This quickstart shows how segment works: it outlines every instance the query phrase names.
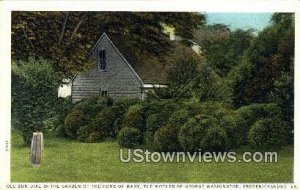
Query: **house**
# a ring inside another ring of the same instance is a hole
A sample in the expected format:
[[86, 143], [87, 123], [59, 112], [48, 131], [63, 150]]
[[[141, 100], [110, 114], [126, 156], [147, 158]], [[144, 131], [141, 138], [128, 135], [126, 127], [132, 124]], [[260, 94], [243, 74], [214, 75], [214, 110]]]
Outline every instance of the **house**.
[[[163, 30], [164, 33], [168, 35], [170, 40], [173, 41], [180, 41], [183, 39], [180, 36], [176, 35], [175, 34], [175, 28], [171, 26], [165, 25], [167, 24], [162, 24]], [[191, 43], [191, 47], [193, 51], [199, 55], [202, 53], [201, 48], [201, 47], [195, 40], [191, 39], [187, 40]]]
[[71, 80], [72, 79], [63, 79], [62, 83], [61, 84], [58, 89], [58, 97], [62, 97], [64, 98], [70, 96], [71, 96], [72, 85]]
[[[91, 69], [74, 77], [68, 84], [64, 84], [59, 89], [62, 93], [63, 89], [71, 88], [71, 93], [72, 101], [76, 102], [89, 97], [94, 96], [109, 96], [114, 99], [127, 98], [144, 99], [148, 90], [155, 88], [165, 88], [167, 85], [156, 83], [146, 83], [142, 78], [131, 65], [122, 54], [107, 35], [106, 33], [103, 33], [95, 45], [90, 52], [90, 56], [95, 62], [94, 68]], [[66, 95], [70, 95], [68, 90], [64, 95], [60, 93], [60, 97], [65, 97]]]
[[[90, 57], [95, 63], [93, 68], [85, 72], [79, 74], [70, 79], [65, 79], [58, 89], [58, 97], [66, 97], [71, 96], [73, 103], [92, 96], [109, 96], [114, 99], [129, 98], [141, 99], [142, 101], [146, 96], [148, 91], [155, 89], [167, 87], [167, 71], [170, 66], [168, 62], [164, 62], [157, 57], [146, 55], [141, 55], [137, 58], [133, 56], [131, 49], [128, 45], [128, 39], [119, 38], [111, 40], [106, 33], [103, 33], [92, 49], [89, 54]], [[182, 45], [179, 40], [170, 40], [173, 49], [169, 56], [172, 58], [180, 54], [184, 56], [192, 55], [200, 59], [198, 52], [193, 48]]]

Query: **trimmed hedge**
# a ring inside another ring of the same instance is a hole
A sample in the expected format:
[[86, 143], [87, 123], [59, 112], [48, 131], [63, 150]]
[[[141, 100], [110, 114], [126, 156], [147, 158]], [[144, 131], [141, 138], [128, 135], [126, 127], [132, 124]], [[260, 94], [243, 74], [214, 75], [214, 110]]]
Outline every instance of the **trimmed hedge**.
[[[265, 123], [257, 122], [265, 117], [280, 118], [281, 114], [279, 107], [275, 104], [256, 104], [245, 106], [235, 110], [220, 102], [199, 102], [194, 99], [186, 100], [148, 100], [144, 102], [140, 102], [135, 100], [121, 100], [115, 103], [110, 102], [110, 98], [100, 98], [92, 97], [91, 99], [83, 100], [74, 106], [73, 110], [69, 113], [65, 119], [65, 130], [68, 136], [75, 138], [83, 142], [98, 142], [106, 138], [118, 138], [118, 142], [120, 146], [134, 148], [144, 142], [145, 148], [162, 151], [197, 151], [200, 149], [206, 151], [224, 151], [231, 148], [237, 148], [243, 145], [250, 145], [256, 148], [273, 147], [277, 147], [287, 142], [287, 136], [289, 129], [282, 129], [276, 125], [273, 129], [276, 131], [271, 133], [271, 137], [266, 137], [264, 129], [261, 125], [268, 125]], [[279, 145], [269, 140], [265, 142], [264, 138], [276, 139], [280, 139]], [[56, 119], [45, 122], [51, 127]], [[57, 127], [57, 132], [63, 135], [63, 131], [61, 127]], [[281, 130], [279, 134], [284, 133], [286, 135], [278, 135], [277, 132]], [[274, 121], [271, 125], [275, 125]]]
[[169, 118], [168, 124], [169, 124], [174, 127], [180, 128], [189, 118], [190, 116], [187, 110], [183, 109], [179, 109], [181, 110], [178, 110], [172, 113], [172, 114]]
[[82, 142], [86, 142], [86, 141], [90, 134], [91, 133], [94, 131], [94, 128], [90, 126], [86, 125], [87, 126], [81, 126], [77, 131], [77, 140], [81, 141]]
[[152, 114], [148, 116], [146, 120], [146, 131], [154, 132], [159, 128], [165, 125], [166, 123], [166, 117], [165, 119], [162, 115], [158, 114]]
[[116, 137], [120, 126], [118, 122], [122, 119], [124, 111], [122, 107], [118, 106], [111, 106], [113, 107], [108, 107], [103, 109], [94, 119], [93, 122], [93, 126], [95, 126], [96, 130], [104, 134], [105, 136], [110, 137]]
[[240, 124], [242, 120], [241, 116], [240, 116], [236, 114], [231, 114], [233, 115], [228, 115], [223, 117], [220, 123], [220, 126], [225, 129], [226, 133], [228, 137], [228, 147], [231, 148], [237, 148], [241, 146], [242, 145], [246, 145], [247, 143], [247, 137], [249, 130], [248, 128], [245, 128], [245, 126]]
[[108, 97], [103, 97], [96, 96], [86, 99], [82, 100], [75, 104], [73, 110], [82, 110], [86, 115], [87, 119], [91, 119], [93, 117], [103, 109], [107, 107], [112, 105], [113, 103], [112, 99]]
[[178, 128], [170, 125], [160, 128], [155, 132], [154, 137], [154, 143], [157, 148], [159, 151], [170, 152], [180, 151], [182, 149], [177, 137], [178, 132]]
[[143, 137], [142, 139], [142, 134], [140, 130], [135, 128], [129, 127], [123, 127], [125, 128], [121, 129], [118, 135], [118, 143], [121, 147], [128, 148], [133, 148], [142, 143]]
[[268, 119], [263, 119], [259, 120], [251, 127], [248, 138], [250, 146], [254, 148], [262, 149], [279, 148], [286, 143], [288, 135], [287, 126], [280, 119], [276, 118], [266, 118]]
[[70, 113], [69, 113], [65, 119], [65, 123], [64, 121], [65, 126], [65, 130], [68, 136], [75, 138], [77, 137], [77, 130], [81, 127], [85, 125], [85, 121], [86, 121], [84, 112], [80, 110], [74, 110]]
[[226, 132], [223, 128], [219, 127], [210, 127], [207, 131], [207, 132], [203, 139], [201, 143], [202, 150], [207, 151], [211, 151], [220, 152], [225, 151], [228, 147], [228, 138]]
[[204, 126], [194, 118], [191, 118], [182, 126], [179, 132], [178, 137], [180, 144], [183, 147], [184, 151], [192, 151], [190, 152], [198, 151], [200, 148], [201, 150], [201, 142], [206, 133], [206, 127]]
[[240, 116], [239, 125], [243, 125], [249, 132], [251, 126], [258, 120], [264, 118], [268, 118], [275, 117], [280, 118], [282, 117], [282, 113], [280, 108], [277, 104], [273, 103], [268, 103], [270, 104], [253, 104], [246, 106], [244, 106], [236, 110], [235, 113], [239, 115]]
[[86, 142], [91, 143], [99, 142], [104, 140], [105, 137], [103, 133], [96, 131], [92, 131], [94, 132], [91, 132], [86, 140]]
[[135, 104], [135, 105], [130, 106], [124, 116], [123, 121], [123, 127], [133, 127], [138, 129], [142, 131], [144, 131], [145, 127], [145, 119], [143, 111], [143, 106], [139, 104]]

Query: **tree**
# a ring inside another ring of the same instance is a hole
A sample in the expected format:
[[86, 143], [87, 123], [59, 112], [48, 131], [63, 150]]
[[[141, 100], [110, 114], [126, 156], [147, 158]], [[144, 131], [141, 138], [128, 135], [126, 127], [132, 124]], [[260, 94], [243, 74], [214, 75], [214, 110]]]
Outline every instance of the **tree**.
[[229, 34], [224, 36], [224, 35], [219, 34], [219, 36], [205, 41], [203, 44], [203, 53], [208, 65], [212, 67], [215, 71], [218, 74], [222, 77], [226, 77], [232, 68], [239, 64], [244, 53], [249, 47], [254, 37], [251, 30], [244, 30], [238, 29], [238, 30], [231, 32], [229, 30]]
[[[270, 93], [272, 93], [276, 87], [276, 82], [286, 75], [293, 76], [294, 54], [294, 16], [291, 14], [285, 14], [282, 13], [278, 14], [274, 14], [272, 18], [272, 24], [261, 32], [259, 34], [247, 51], [241, 63], [238, 67], [244, 69], [234, 69], [229, 78], [230, 78], [233, 90], [235, 106], [239, 106], [252, 103], [270, 102]], [[293, 98], [293, 90], [289, 90], [289, 96]]]
[[60, 75], [54, 71], [51, 65], [48, 61], [41, 59], [37, 60], [33, 58], [29, 58], [29, 62], [23, 62], [18, 64], [13, 61], [12, 68], [12, 113], [13, 127], [20, 131], [22, 135], [25, 144], [30, 144], [30, 140], [33, 132], [38, 131], [45, 132], [44, 121], [52, 116], [56, 113], [55, 105], [57, 104], [57, 88], [61, 80]]
[[12, 58], [16, 60], [26, 60], [31, 56], [41, 57], [50, 61], [54, 64], [54, 69], [70, 76], [91, 66], [92, 62], [88, 60], [88, 53], [102, 33], [105, 32], [116, 38], [129, 39], [126, 43], [130, 44], [136, 54], [162, 55], [168, 53], [171, 47], [169, 40], [167, 35], [163, 33], [163, 28], [161, 23], [165, 23], [175, 28], [175, 32], [183, 38], [183, 42], [188, 43], [188, 39], [193, 38], [193, 31], [205, 22], [205, 17], [198, 13], [178, 13], [174, 12], [170, 13], [132, 12], [12, 12]]
[[231, 71], [227, 78], [228, 83], [232, 90], [232, 93], [234, 105], [238, 107], [254, 103], [266, 103], [273, 102], [280, 106], [283, 113], [282, 119], [288, 123], [290, 134], [292, 135], [294, 116], [294, 33], [294, 14], [277, 13], [272, 16], [271, 25], [263, 30], [254, 41], [247, 51], [240, 64]]
[[168, 90], [170, 91], [166, 94], [171, 94], [171, 97], [179, 99], [186, 98], [196, 98], [202, 101], [215, 100], [230, 102], [230, 90], [224, 84], [221, 77], [215, 73], [213, 69], [206, 64], [202, 62], [201, 58], [187, 54], [184, 56], [180, 56], [174, 59], [168, 72], [168, 79], [170, 83]]

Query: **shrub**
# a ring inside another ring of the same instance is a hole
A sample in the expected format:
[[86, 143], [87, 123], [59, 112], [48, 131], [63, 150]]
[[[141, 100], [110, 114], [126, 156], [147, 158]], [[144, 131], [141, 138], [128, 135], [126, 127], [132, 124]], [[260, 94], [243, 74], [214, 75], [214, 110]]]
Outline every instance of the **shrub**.
[[145, 110], [145, 114], [147, 115], [151, 115], [157, 113], [161, 113], [165, 111], [164, 106], [170, 102], [167, 100], [158, 100], [146, 99], [143, 103], [144, 108]]
[[73, 107], [72, 100], [69, 96], [68, 98], [59, 98], [55, 105], [56, 109], [56, 119], [54, 123], [52, 124], [54, 125], [53, 127], [55, 136], [62, 137], [67, 137], [67, 135], [65, 131], [64, 121], [68, 113], [70, 113], [70, 109], [71, 111]]
[[136, 104], [134, 105], [129, 107], [129, 108], [125, 114], [123, 120], [123, 127], [133, 127], [138, 129], [142, 131], [144, 130], [145, 121], [144, 117], [143, 108], [141, 104]]
[[200, 61], [194, 57], [190, 56], [179, 56], [181, 57], [176, 57], [172, 62], [170, 69], [168, 71], [167, 75], [168, 81], [170, 81], [169, 89], [169, 93], [167, 94], [171, 94], [173, 98], [188, 98], [192, 97], [194, 88], [191, 88], [196, 77], [199, 73], [199, 69], [198, 71]]
[[94, 132], [91, 132], [86, 140], [86, 142], [91, 143], [99, 142], [103, 140], [104, 140], [105, 137], [103, 133], [96, 131], [92, 131]]
[[209, 128], [201, 143], [202, 150], [209, 151], [217, 151], [217, 152], [221, 151], [225, 151], [227, 148], [228, 143], [228, 139], [226, 133], [224, 129], [220, 127], [215, 127], [215, 126]]
[[107, 107], [107, 106], [111, 106], [113, 104], [112, 99], [108, 97], [103, 97], [96, 96], [85, 99], [84, 99], [78, 102], [74, 107], [75, 110], [82, 110], [85, 114], [87, 117], [87, 119], [91, 119], [93, 117], [99, 112], [103, 109]]
[[177, 127], [174, 127], [170, 125], [160, 128], [155, 132], [154, 137], [154, 143], [159, 151], [172, 152], [181, 150], [181, 147], [177, 137], [178, 131]]
[[154, 133], [149, 131], [145, 131], [147, 132], [144, 132], [143, 137], [143, 141], [145, 145], [146, 148], [151, 150], [155, 150], [159, 148], [156, 147], [156, 144], [154, 142]]
[[56, 108], [55, 103], [57, 100], [57, 95], [56, 91], [58, 86], [61, 81], [61, 76], [53, 69], [51, 64], [49, 61], [42, 59], [37, 59], [30, 57], [27, 62], [13, 62], [11, 76], [12, 74], [12, 87], [11, 91], [12, 97], [12, 121], [14, 121], [14, 127], [21, 132], [25, 144], [28, 145], [31, 143], [32, 132], [39, 131], [45, 132], [44, 124], [43, 122], [49, 118], [54, 117], [56, 112]]
[[94, 131], [94, 128], [90, 126], [86, 125], [87, 126], [81, 126], [77, 131], [76, 135], [78, 140], [82, 142], [86, 142], [86, 141], [90, 134], [91, 133]]
[[183, 108], [188, 111], [189, 115], [194, 116], [200, 113], [201, 109], [201, 108], [200, 104], [199, 99], [191, 98], [193, 99], [186, 100], [188, 101], [183, 101], [182, 105], [183, 104], [182, 108], [183, 106]]
[[85, 122], [85, 116], [83, 112], [84, 111], [79, 110], [75, 110], [70, 113], [69, 113], [65, 119], [65, 130], [68, 136], [75, 138], [77, 137], [77, 130], [82, 126], [84, 126]]
[[129, 127], [123, 127], [125, 128], [121, 129], [118, 135], [118, 143], [121, 147], [130, 148], [136, 147], [138, 145], [142, 143], [142, 135], [140, 130], [135, 128]]
[[191, 118], [182, 126], [179, 132], [178, 137], [180, 144], [186, 152], [187, 151], [198, 151], [201, 147], [201, 142], [206, 133], [206, 129], [205, 126], [201, 125], [201, 122], [198, 122], [196, 119], [192, 118]]
[[165, 125], [166, 121], [166, 118], [162, 117], [164, 116], [160, 114], [152, 114], [148, 116], [146, 120], [146, 130], [151, 132], [155, 132], [156, 130], [164, 125]]
[[168, 123], [172, 126], [179, 128], [180, 127], [188, 120], [189, 116], [189, 115], [188, 111], [184, 109], [180, 109], [180, 110], [173, 112], [173, 113], [170, 117]]
[[243, 125], [239, 125], [239, 121], [242, 120], [239, 118], [240, 116], [236, 114], [231, 114], [233, 115], [228, 115], [222, 118], [221, 123], [222, 128], [224, 128], [228, 137], [228, 147], [231, 148], [237, 148], [241, 146], [241, 145], [245, 145], [247, 142], [248, 131]]
[[205, 102], [201, 102], [199, 105], [200, 114], [202, 114], [215, 118], [218, 123], [225, 116], [232, 114], [233, 112], [229, 107], [228, 105], [221, 102], [212, 101], [209, 101]]
[[93, 122], [94, 127], [95, 125], [96, 130], [104, 134], [105, 136], [114, 137], [117, 135], [118, 129], [118, 125], [116, 124], [115, 126], [115, 122], [123, 117], [123, 111], [121, 107], [119, 106], [111, 106], [113, 107], [108, 107], [103, 109], [94, 119]]
[[219, 126], [218, 124], [218, 120], [211, 116], [203, 114], [200, 114], [196, 116], [195, 117], [204, 128], [207, 129], [212, 127]]
[[241, 120], [239, 122], [240, 125], [243, 125], [249, 130], [252, 125], [259, 119], [263, 118], [267, 118], [276, 117], [280, 118], [282, 114], [281, 111], [280, 107], [276, 104], [274, 103], [271, 103], [267, 104], [253, 104], [246, 106], [244, 106], [240, 108], [235, 111], [238, 115], [240, 115]]
[[77, 139], [82, 142], [91, 143], [99, 142], [105, 138], [105, 135], [103, 133], [96, 131], [95, 132], [95, 128], [91, 126], [81, 126], [77, 132]]
[[287, 135], [288, 133], [286, 129], [286, 126], [280, 119], [276, 118], [266, 118], [268, 119], [263, 119], [259, 120], [251, 127], [248, 138], [250, 146], [254, 148], [262, 149], [275, 148], [279, 148], [283, 145], [284, 145], [287, 139]]
[[54, 134], [54, 135], [58, 137], [67, 137], [68, 136], [65, 130], [65, 128], [63, 124], [58, 125], [55, 129]]
[[131, 106], [136, 104], [141, 103], [141, 100], [137, 99], [119, 99], [121, 100], [117, 100], [114, 105], [124, 108], [126, 110]]

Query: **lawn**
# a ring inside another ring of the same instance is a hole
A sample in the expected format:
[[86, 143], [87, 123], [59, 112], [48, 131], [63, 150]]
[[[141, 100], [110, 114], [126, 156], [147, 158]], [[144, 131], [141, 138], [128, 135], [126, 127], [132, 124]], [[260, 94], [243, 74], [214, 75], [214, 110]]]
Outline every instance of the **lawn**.
[[192, 163], [122, 163], [119, 159], [119, 147], [117, 143], [111, 141], [100, 143], [88, 144], [66, 139], [51, 137], [45, 137], [45, 144], [43, 164], [37, 167], [32, 167], [28, 161], [30, 149], [22, 145], [22, 138], [15, 131], [12, 136], [11, 167], [11, 181], [14, 182], [112, 182], [293, 182], [293, 147], [285, 147], [279, 152], [278, 159], [278, 163], [200, 163], [196, 162]]

